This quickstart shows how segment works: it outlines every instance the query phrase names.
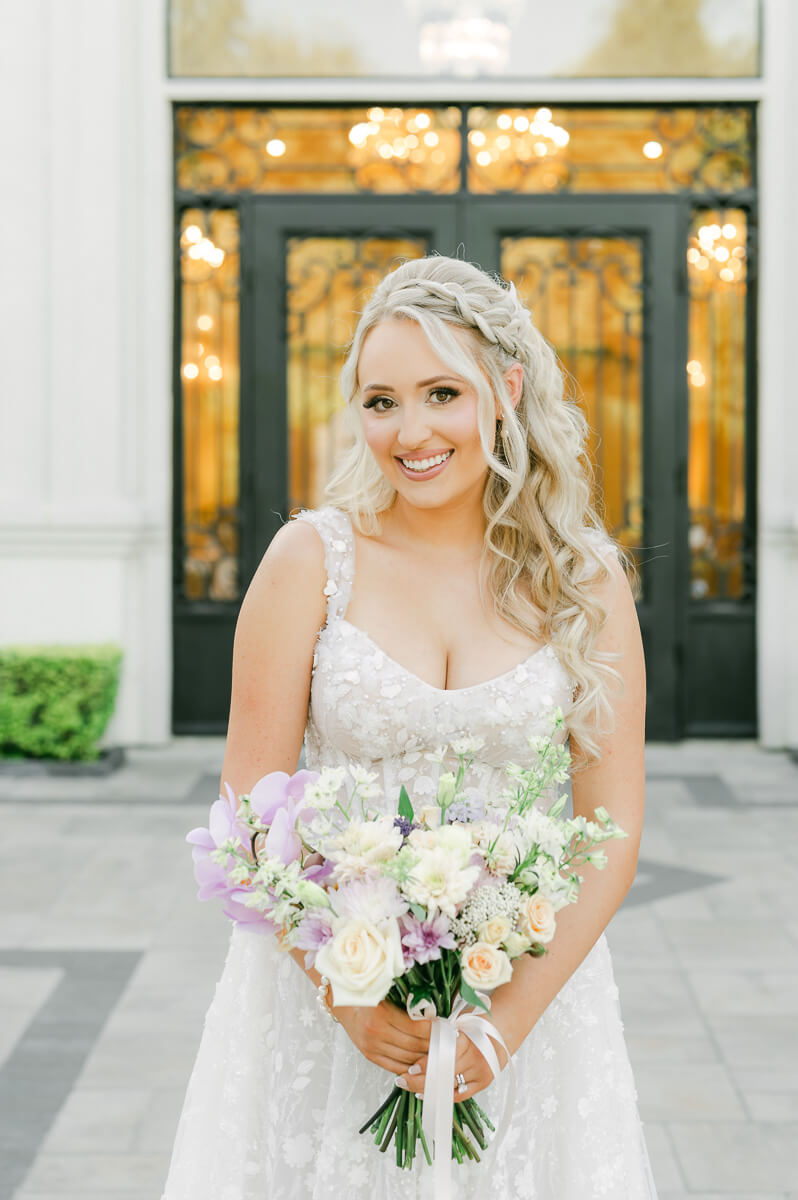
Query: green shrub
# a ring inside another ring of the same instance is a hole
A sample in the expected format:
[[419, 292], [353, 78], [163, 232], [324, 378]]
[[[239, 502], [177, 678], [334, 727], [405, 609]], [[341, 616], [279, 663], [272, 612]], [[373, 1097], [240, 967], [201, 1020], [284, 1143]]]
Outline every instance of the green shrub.
[[98, 745], [114, 709], [123, 653], [117, 645], [29, 646], [0, 647], [0, 756], [66, 759], [90, 761], [100, 757]]

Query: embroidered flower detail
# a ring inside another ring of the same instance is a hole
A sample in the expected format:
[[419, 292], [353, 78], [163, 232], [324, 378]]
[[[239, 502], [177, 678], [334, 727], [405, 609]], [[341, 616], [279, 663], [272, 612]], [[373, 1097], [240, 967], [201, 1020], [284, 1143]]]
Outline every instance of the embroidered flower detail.
[[323, 590], [324, 595], [329, 597], [335, 595], [338, 590], [338, 586], [334, 580], [330, 579], [329, 578]]

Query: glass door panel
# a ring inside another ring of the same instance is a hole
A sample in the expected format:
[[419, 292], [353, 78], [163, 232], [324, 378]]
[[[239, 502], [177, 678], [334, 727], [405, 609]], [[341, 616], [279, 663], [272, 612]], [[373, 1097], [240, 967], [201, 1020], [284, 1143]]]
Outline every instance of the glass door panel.
[[401, 262], [426, 254], [425, 240], [417, 237], [292, 236], [286, 242], [287, 316], [287, 343], [286, 347], [289, 477], [288, 509], [321, 506], [324, 486], [345, 441], [341, 418], [344, 402], [338, 386], [338, 376], [361, 309], [381, 277]]
[[532, 312], [538, 328], [556, 349], [590, 424], [589, 454], [595, 466], [598, 497], [603, 498], [604, 518], [609, 530], [638, 559], [643, 540], [643, 254], [641, 238], [505, 236], [501, 242], [501, 275], [513, 281]]

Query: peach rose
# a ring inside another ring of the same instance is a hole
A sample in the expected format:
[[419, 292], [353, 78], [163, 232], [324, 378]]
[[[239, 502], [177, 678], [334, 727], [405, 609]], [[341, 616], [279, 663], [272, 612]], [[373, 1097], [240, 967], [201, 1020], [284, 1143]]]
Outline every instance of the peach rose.
[[512, 966], [506, 953], [496, 946], [482, 941], [478, 941], [464, 950], [461, 955], [461, 968], [464, 981], [475, 990], [490, 991], [509, 981], [512, 975]]
[[554, 935], [556, 925], [555, 911], [550, 901], [537, 894], [523, 899], [518, 919], [518, 927], [531, 943], [547, 943], [551, 941]]

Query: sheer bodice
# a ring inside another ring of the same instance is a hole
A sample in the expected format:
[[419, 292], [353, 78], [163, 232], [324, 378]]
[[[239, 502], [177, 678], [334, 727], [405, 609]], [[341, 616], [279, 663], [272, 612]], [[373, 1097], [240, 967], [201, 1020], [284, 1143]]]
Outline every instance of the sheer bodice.
[[[234, 925], [222, 974], [208, 1013], [179, 1124], [163, 1200], [336, 1200], [419, 1200], [428, 1195], [429, 1171], [401, 1171], [356, 1130], [386, 1096], [393, 1079], [361, 1056], [342, 1029], [317, 1010], [311, 984], [291, 959], [277, 951], [272, 940]], [[325, 546], [327, 618], [315, 648], [305, 743], [306, 765], [313, 769], [355, 761], [379, 773], [386, 806], [395, 806], [401, 782], [415, 798], [434, 793], [437, 774], [426, 755], [458, 735], [482, 738], [474, 782], [491, 794], [501, 786], [503, 764], [531, 762], [530, 733], [549, 733], [548, 713], [558, 704], [567, 715], [574, 684], [549, 644], [506, 673], [464, 689], [441, 690], [417, 678], [345, 618], [355, 569], [353, 529], [345, 513], [329, 508], [299, 514], [317, 530]], [[518, 1094], [509, 1130], [497, 1157], [488, 1149], [484, 1162], [453, 1167], [458, 1195], [463, 1200], [490, 1195], [511, 1200], [657, 1200], [640, 1123], [606, 938], [602, 936], [556, 997], [515, 1055]], [[502, 1074], [479, 1098], [484, 1108], [498, 1116], [505, 1101], [506, 1079]]]

